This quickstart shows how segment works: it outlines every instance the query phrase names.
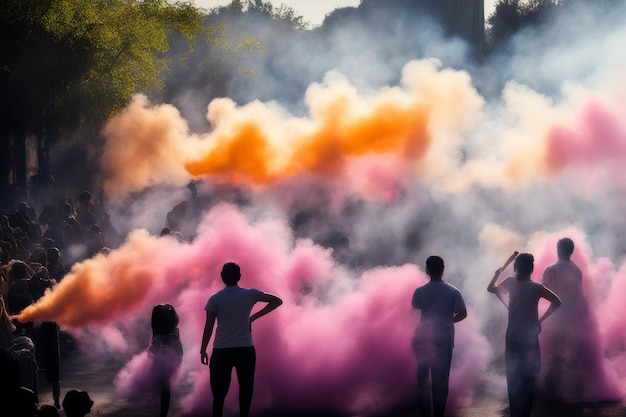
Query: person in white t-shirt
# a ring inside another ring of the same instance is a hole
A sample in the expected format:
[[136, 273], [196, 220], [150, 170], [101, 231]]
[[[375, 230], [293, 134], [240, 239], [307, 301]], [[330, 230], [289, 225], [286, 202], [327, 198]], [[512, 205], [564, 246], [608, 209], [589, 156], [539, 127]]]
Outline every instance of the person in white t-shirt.
[[[487, 289], [489, 293], [494, 293], [502, 299], [504, 293], [508, 294], [508, 323], [505, 342], [505, 363], [510, 413], [510, 417], [529, 417], [531, 413], [541, 365], [539, 341], [539, 334], [541, 330], [541, 323], [548, 317], [561, 305], [561, 301], [557, 295], [542, 284], [531, 280], [531, 275], [534, 269], [534, 258], [532, 254], [522, 253], [517, 256], [514, 265], [515, 276], [505, 278], [500, 284], [496, 282], [502, 271], [502, 267], [497, 269]], [[541, 297], [551, 303], [549, 307], [539, 319], [538, 304]]]
[[444, 417], [448, 393], [450, 368], [454, 343], [454, 324], [468, 317], [464, 300], [459, 290], [450, 284], [443, 281], [444, 261], [440, 256], [430, 256], [426, 262], [426, 272], [431, 279], [428, 283], [416, 289], [412, 298], [412, 307], [421, 311], [420, 321], [415, 333], [413, 344], [418, 363], [417, 375], [418, 379], [418, 406], [421, 416], [430, 416], [431, 402], [435, 417]]
[[[202, 364], [209, 365], [211, 388], [213, 396], [212, 417], [222, 417], [223, 413], [224, 402], [230, 386], [232, 369], [235, 368], [239, 385], [239, 404], [241, 417], [248, 417], [253, 395], [256, 354], [252, 338], [251, 329], [252, 322], [274, 310], [282, 304], [282, 300], [276, 296], [256, 289], [243, 288], [238, 285], [241, 275], [239, 264], [228, 262], [223, 265], [221, 276], [226, 287], [210, 297], [205, 307], [206, 319], [200, 352]], [[215, 338], [210, 363], [206, 350], [216, 322]], [[258, 302], [268, 303], [260, 310], [251, 315], [253, 307]]]

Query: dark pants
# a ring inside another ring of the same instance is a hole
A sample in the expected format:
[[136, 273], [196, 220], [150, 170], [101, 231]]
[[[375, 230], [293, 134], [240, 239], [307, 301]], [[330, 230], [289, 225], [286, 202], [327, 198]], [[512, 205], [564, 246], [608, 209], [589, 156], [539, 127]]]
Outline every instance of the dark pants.
[[214, 399], [213, 402], [213, 417], [221, 417], [223, 413], [224, 402], [231, 382], [232, 369], [235, 368], [239, 386], [239, 395], [240, 417], [248, 417], [253, 395], [255, 367], [256, 365], [256, 356], [255, 347], [246, 347], [213, 349], [210, 361], [210, 376], [211, 388]]
[[447, 400], [450, 369], [453, 349], [451, 345], [437, 345], [431, 353], [418, 358], [418, 367], [417, 371], [418, 383], [418, 408], [422, 417], [430, 417], [431, 399], [435, 417], [443, 417]]
[[507, 342], [505, 352], [505, 361], [510, 413], [510, 417], [529, 417], [531, 413], [541, 365], [539, 343], [525, 344]]

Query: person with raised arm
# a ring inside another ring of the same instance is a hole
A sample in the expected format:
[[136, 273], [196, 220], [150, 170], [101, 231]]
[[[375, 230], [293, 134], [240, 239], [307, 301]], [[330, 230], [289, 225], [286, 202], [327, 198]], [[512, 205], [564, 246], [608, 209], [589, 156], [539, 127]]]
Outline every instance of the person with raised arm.
[[[488, 286], [487, 291], [498, 296], [501, 300], [505, 299], [504, 295], [508, 294], [508, 323], [505, 342], [505, 364], [510, 413], [510, 417], [529, 417], [531, 413], [541, 365], [539, 338], [542, 322], [554, 313], [561, 304], [560, 298], [543, 284], [530, 280], [534, 269], [534, 256], [529, 253], [521, 253], [515, 258], [514, 267], [514, 276], [507, 277], [501, 283], [497, 282], [504, 268], [498, 268]], [[538, 301], [543, 298], [551, 303], [548, 309], [539, 318]]]

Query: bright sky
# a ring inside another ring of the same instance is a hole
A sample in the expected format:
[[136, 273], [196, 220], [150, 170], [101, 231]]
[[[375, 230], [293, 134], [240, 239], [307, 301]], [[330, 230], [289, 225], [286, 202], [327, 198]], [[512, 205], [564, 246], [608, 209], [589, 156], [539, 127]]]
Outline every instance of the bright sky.
[[[360, 0], [270, 0], [277, 6], [284, 4], [292, 8], [308, 22], [315, 26], [320, 25], [326, 15], [337, 8], [348, 7], [355, 7], [360, 4]], [[215, 7], [230, 4], [232, 0], [194, 0], [197, 6], [209, 9]], [[485, 17], [490, 15], [497, 0], [485, 0]]]

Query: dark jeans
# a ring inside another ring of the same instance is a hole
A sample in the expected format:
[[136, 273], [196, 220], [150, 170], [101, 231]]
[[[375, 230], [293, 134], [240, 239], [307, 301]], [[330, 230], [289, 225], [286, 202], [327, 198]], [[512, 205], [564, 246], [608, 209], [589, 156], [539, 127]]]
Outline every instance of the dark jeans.
[[505, 352], [505, 361], [510, 413], [511, 417], [529, 417], [531, 413], [541, 365], [539, 343], [525, 344], [507, 342]]
[[418, 383], [418, 408], [422, 417], [430, 417], [431, 399], [435, 417], [443, 417], [448, 395], [448, 386], [453, 347], [450, 345], [437, 345], [432, 353], [426, 357], [418, 357], [418, 367], [417, 371]]
[[221, 417], [223, 413], [224, 402], [231, 382], [232, 369], [235, 368], [239, 386], [239, 395], [240, 417], [248, 417], [253, 395], [255, 367], [256, 365], [256, 354], [255, 349], [252, 345], [251, 347], [241, 347], [233, 348], [213, 349], [210, 361], [210, 376], [211, 388], [214, 399], [213, 404], [213, 417]]

